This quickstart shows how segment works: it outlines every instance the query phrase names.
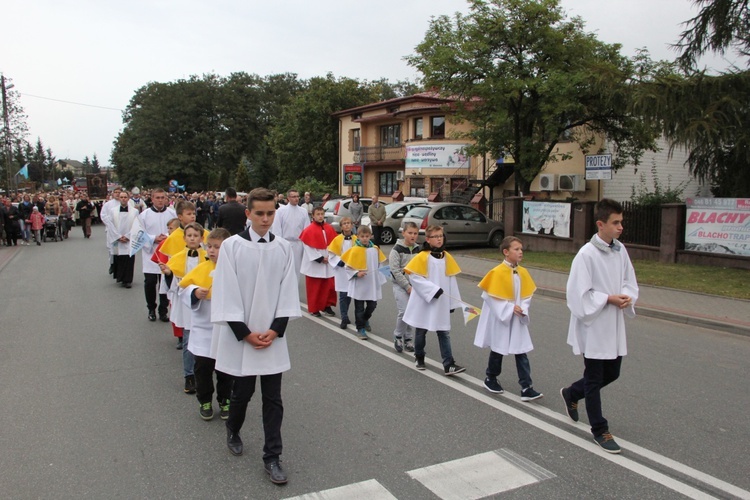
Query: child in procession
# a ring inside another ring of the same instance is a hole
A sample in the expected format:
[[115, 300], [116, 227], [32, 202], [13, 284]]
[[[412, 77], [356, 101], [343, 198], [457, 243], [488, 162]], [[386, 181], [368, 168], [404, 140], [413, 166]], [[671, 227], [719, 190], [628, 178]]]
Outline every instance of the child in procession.
[[211, 320], [219, 326], [212, 336], [211, 354], [216, 360], [215, 368], [234, 377], [227, 423], [227, 447], [234, 456], [243, 455], [243, 443], [239, 433], [245, 421], [247, 407], [255, 391], [256, 379], [260, 378], [262, 397], [262, 416], [265, 440], [263, 451], [264, 469], [274, 484], [285, 484], [288, 478], [280, 463], [282, 448], [281, 428], [284, 410], [281, 396], [282, 374], [291, 368], [285, 333], [288, 321], [301, 316], [294, 252], [290, 242], [270, 231], [276, 211], [273, 191], [258, 187], [249, 193], [246, 214], [251, 223], [249, 228], [223, 242], [214, 276]]
[[393, 292], [398, 312], [396, 318], [396, 325], [393, 333], [395, 350], [400, 353], [404, 350], [408, 352], [414, 352], [414, 332], [412, 327], [403, 321], [403, 317], [412, 289], [408, 274], [404, 274], [404, 269], [414, 256], [420, 252], [420, 248], [416, 242], [419, 230], [416, 223], [408, 221], [403, 224], [403, 237], [396, 242], [389, 255], [389, 264], [393, 281]]
[[189, 341], [187, 348], [194, 358], [194, 370], [196, 394], [200, 406], [199, 413], [201, 418], [207, 421], [212, 419], [214, 415], [212, 400], [214, 390], [213, 375], [215, 371], [217, 380], [216, 389], [217, 399], [220, 410], [220, 419], [227, 420], [229, 413], [229, 402], [231, 390], [231, 376], [215, 370], [215, 361], [210, 355], [211, 342], [214, 325], [211, 321], [211, 290], [213, 283], [213, 275], [222, 242], [232, 235], [226, 229], [216, 228], [208, 234], [206, 252], [207, 260], [201, 262], [180, 281], [180, 297], [184, 305], [191, 310]]
[[203, 227], [193, 221], [185, 227], [183, 233], [185, 248], [181, 251], [171, 256], [166, 264], [160, 264], [160, 268], [164, 274], [166, 284], [169, 288], [171, 306], [169, 319], [178, 327], [182, 328], [183, 336], [183, 374], [185, 382], [184, 390], [186, 394], [195, 394], [194, 359], [192, 354], [188, 348], [191, 323], [190, 309], [186, 307], [179, 299], [178, 295], [179, 287], [178, 283], [182, 278], [199, 264], [205, 260], [206, 252], [202, 247], [203, 235]]
[[342, 255], [341, 259], [345, 264], [349, 278], [348, 296], [354, 300], [355, 308], [355, 319], [356, 335], [363, 340], [368, 340], [366, 327], [377, 305], [377, 301], [382, 299], [382, 285], [386, 282], [386, 278], [379, 270], [381, 264], [387, 260], [380, 248], [371, 242], [372, 232], [369, 227], [362, 225], [357, 232], [357, 239], [350, 249]]
[[329, 257], [329, 263], [334, 269], [334, 276], [335, 290], [338, 294], [339, 307], [341, 320], [340, 328], [345, 330], [351, 322], [348, 315], [351, 299], [348, 294], [349, 278], [346, 271], [344, 263], [340, 257], [356, 243], [357, 238], [353, 231], [353, 223], [351, 218], [344, 216], [340, 221], [340, 226], [342, 231], [331, 243], [328, 247]]
[[523, 255], [523, 245], [519, 238], [507, 235], [501, 243], [500, 249], [504, 256], [504, 261], [487, 273], [478, 286], [483, 290], [482, 296], [484, 303], [477, 327], [474, 344], [480, 348], [491, 347], [484, 385], [490, 393], [499, 394], [505, 392], [496, 378], [501, 374], [503, 357], [514, 353], [521, 392], [521, 400], [525, 402], [540, 399], [544, 395], [534, 390], [530, 374], [530, 366], [527, 353], [534, 349], [528, 329], [530, 303], [536, 288], [535, 283], [526, 269], [520, 266]]
[[332, 308], [336, 303], [336, 295], [334, 277], [334, 270], [328, 263], [328, 247], [338, 235], [331, 225], [326, 223], [324, 219], [325, 212], [322, 207], [316, 207], [313, 211], [313, 221], [304, 228], [299, 236], [299, 240], [303, 243], [304, 249], [300, 267], [301, 274], [305, 275], [306, 292], [308, 311], [312, 316], [321, 317], [322, 312], [329, 316], [336, 316]]
[[415, 328], [415, 361], [417, 370], [425, 370], [425, 356], [426, 334], [428, 330], [434, 330], [437, 335], [445, 376], [451, 376], [465, 371], [464, 367], [457, 365], [453, 357], [450, 339], [450, 314], [457, 308], [463, 307], [456, 277], [461, 271], [455, 260], [445, 249], [445, 237], [441, 226], [429, 226], [425, 231], [426, 239], [421, 252], [411, 259], [405, 270], [410, 276], [412, 290], [403, 318], [405, 322]]
[[578, 421], [578, 400], [585, 399], [586, 409], [594, 440], [605, 452], [616, 454], [622, 450], [609, 431], [608, 422], [602, 413], [600, 390], [619, 377], [622, 359], [627, 353], [625, 317], [635, 317], [634, 305], [640, 294], [634, 270], [626, 249], [617, 239], [623, 231], [623, 208], [618, 202], [604, 198], [597, 203], [594, 210], [597, 232], [579, 251], [572, 263], [566, 290], [567, 304], [571, 314], [567, 341], [576, 355], [582, 354], [585, 368], [581, 379], [560, 390], [568, 416], [574, 421]]

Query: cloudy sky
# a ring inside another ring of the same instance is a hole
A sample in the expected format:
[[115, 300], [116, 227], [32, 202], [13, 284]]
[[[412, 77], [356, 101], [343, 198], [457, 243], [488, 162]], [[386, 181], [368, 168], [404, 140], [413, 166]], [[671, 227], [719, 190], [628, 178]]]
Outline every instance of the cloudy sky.
[[[262, 75], [291, 72], [303, 78], [332, 74], [365, 80], [384, 78], [415, 80], [419, 75], [402, 60], [422, 39], [431, 17], [468, 11], [466, 0], [216, 0], [212, 2], [193, 0], [131, 0], [124, 2], [93, 0], [4, 0], [3, 5], [2, 49], [0, 53], [0, 71], [15, 84], [28, 118], [29, 141], [35, 144], [37, 136], [59, 158], [82, 159], [95, 153], [103, 165], [108, 165], [113, 141], [122, 128], [121, 113], [137, 89], [151, 81], [165, 82], [207, 73], [222, 75], [240, 71]], [[690, 0], [562, 0], [563, 7], [571, 14], [583, 17], [587, 31], [596, 32], [602, 41], [622, 43], [624, 54], [633, 55], [638, 47], [648, 47], [654, 59], [673, 59], [675, 55], [667, 46], [677, 40], [681, 23], [697, 13]], [[711, 67], [724, 68], [727, 63], [718, 58], [703, 61]]]

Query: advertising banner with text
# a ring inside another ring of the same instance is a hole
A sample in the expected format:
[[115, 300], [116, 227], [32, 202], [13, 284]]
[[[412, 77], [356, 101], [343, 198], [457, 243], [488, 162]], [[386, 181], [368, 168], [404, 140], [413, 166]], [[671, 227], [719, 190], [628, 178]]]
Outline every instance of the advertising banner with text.
[[695, 251], [735, 255], [750, 256], [750, 198], [688, 198], [686, 204], [687, 209], [686, 218], [685, 249]]
[[523, 220], [522, 233], [539, 234], [566, 238], [570, 238], [571, 203], [566, 203], [545, 202], [523, 201]]
[[431, 145], [406, 145], [406, 152], [405, 168], [444, 168], [449, 169], [468, 168], [470, 164], [469, 158], [465, 153], [466, 144], [433, 144]]

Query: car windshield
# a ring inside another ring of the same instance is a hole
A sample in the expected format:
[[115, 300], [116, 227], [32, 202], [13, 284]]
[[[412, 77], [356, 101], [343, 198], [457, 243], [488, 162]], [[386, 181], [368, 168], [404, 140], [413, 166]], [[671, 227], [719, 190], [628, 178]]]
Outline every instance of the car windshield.
[[335, 209], [336, 203], [340, 200], [328, 200], [323, 206], [324, 210], [327, 212], [331, 212]]
[[403, 204], [398, 203], [394, 203], [385, 206], [386, 214], [388, 216], [389, 216], [396, 210], [404, 206]]
[[428, 214], [430, 210], [430, 206], [418, 206], [411, 209], [404, 217], [407, 218], [413, 218], [424, 219]]

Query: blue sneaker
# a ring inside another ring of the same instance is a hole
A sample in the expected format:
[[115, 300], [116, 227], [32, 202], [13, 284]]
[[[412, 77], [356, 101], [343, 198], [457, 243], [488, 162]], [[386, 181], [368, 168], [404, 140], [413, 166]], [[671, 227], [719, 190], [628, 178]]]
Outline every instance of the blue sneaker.
[[356, 334], [359, 339], [364, 340], [368, 340], [368, 337], [365, 329], [363, 328], [360, 329], [356, 331], [358, 332]]
[[526, 402], [535, 400], [543, 397], [543, 394], [536, 391], [532, 387], [528, 387], [521, 391], [521, 401]]
[[503, 394], [504, 390], [495, 377], [486, 377], [484, 383], [485, 388], [490, 392], [494, 394]]

